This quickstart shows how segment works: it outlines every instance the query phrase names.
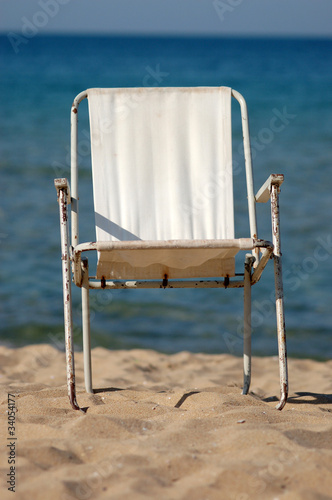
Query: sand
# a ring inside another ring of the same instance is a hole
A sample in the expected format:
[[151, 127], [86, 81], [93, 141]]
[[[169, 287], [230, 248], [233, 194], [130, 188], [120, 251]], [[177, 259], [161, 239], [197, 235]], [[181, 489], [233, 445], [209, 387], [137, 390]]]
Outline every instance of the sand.
[[[100, 348], [93, 349], [94, 386], [100, 389], [93, 395], [86, 394], [83, 387], [82, 352], [76, 355], [77, 398], [80, 405], [88, 408], [85, 415], [71, 409], [66, 391], [64, 354], [47, 344], [14, 349], [0, 347], [1, 369], [1, 485], [1, 499], [14, 498], [27, 500], [116, 499], [183, 499], [198, 500], [231, 499], [238, 500], [261, 499], [332, 499], [332, 361], [322, 363], [310, 360], [289, 360], [290, 395], [288, 403], [282, 412], [275, 410], [279, 387], [277, 358], [254, 358], [251, 392], [249, 396], [241, 396], [242, 360], [228, 355], [207, 355], [184, 352], [173, 355], [166, 355], [146, 350], [110, 351]], [[8, 439], [7, 420], [8, 393], [13, 393], [16, 405], [15, 440]], [[11, 449], [7, 444], [14, 444], [15, 464], [15, 493], [7, 490], [8, 458]]]

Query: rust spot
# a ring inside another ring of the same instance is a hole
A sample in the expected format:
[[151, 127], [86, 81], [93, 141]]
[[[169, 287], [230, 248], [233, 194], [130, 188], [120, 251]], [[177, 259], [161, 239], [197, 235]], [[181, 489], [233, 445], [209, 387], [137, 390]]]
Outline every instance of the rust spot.
[[277, 406], [276, 407], [277, 410], [281, 411], [284, 407], [287, 401], [288, 395], [288, 388], [287, 383], [283, 383], [282, 386], [281, 393], [281, 397], [279, 402]]
[[106, 280], [104, 276], [102, 276], [101, 279], [101, 288], [104, 289], [106, 288]]
[[79, 410], [84, 413], [87, 411], [81, 408], [80, 408], [76, 400], [75, 387], [75, 382], [70, 381], [69, 392], [69, 397], [70, 403], [73, 409], [75, 410]]
[[168, 286], [168, 276], [165, 272], [164, 277], [162, 283], [162, 287], [165, 288]]
[[288, 396], [288, 388], [286, 383], [284, 383], [283, 386], [283, 392], [285, 396], [286, 400]]
[[73, 111], [73, 113], [77, 114], [77, 108], [74, 107], [72, 111]]

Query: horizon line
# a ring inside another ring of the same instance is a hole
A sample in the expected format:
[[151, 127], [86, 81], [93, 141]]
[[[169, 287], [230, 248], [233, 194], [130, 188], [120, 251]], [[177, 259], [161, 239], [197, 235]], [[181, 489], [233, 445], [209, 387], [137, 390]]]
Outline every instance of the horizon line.
[[[157, 32], [134, 32], [130, 31], [126, 32], [105, 32], [83, 31], [56, 31], [52, 32], [39, 32], [37, 37], [53, 37], [63, 36], [74, 37], [83, 37], [126, 38], [124, 37], [151, 38], [217, 38], [221, 39], [230, 38], [275, 39], [332, 39], [332, 34], [328, 34], [284, 33], [227, 33], [220, 34], [216, 33], [197, 33], [193, 32], [183, 33], [165, 32], [161, 33]], [[0, 36], [7, 36], [12, 33], [18, 33], [11, 29], [6, 31], [0, 30]]]

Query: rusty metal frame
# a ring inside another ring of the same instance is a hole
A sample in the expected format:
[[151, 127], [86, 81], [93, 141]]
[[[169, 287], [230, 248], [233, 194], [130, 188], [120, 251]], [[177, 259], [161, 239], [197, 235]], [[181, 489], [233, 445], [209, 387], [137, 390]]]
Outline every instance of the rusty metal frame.
[[[252, 163], [250, 140], [249, 123], [247, 105], [243, 96], [232, 88], [232, 96], [238, 101], [241, 111], [241, 115], [243, 138], [246, 179], [249, 220], [250, 234], [252, 239], [257, 239], [257, 226], [256, 209], [254, 191], [254, 183]], [[255, 248], [252, 252], [255, 258], [254, 266], [258, 265], [260, 257], [258, 248]]]
[[277, 407], [280, 411], [286, 403], [288, 394], [288, 380], [287, 359], [286, 336], [285, 325], [284, 302], [282, 272], [282, 265], [280, 237], [279, 195], [279, 185], [273, 182], [270, 189], [271, 197], [272, 230], [274, 247], [274, 265], [275, 285], [276, 307], [278, 342], [279, 359], [280, 381], [280, 392], [281, 394], [280, 401]]
[[78, 179], [78, 157], [77, 153], [78, 137], [78, 108], [81, 101], [88, 97], [87, 90], [77, 95], [74, 100], [71, 109], [71, 181], [71, 238], [72, 246], [75, 247], [79, 242], [79, 202]]
[[82, 323], [83, 345], [84, 364], [84, 368], [85, 388], [88, 393], [93, 393], [92, 382], [91, 348], [90, 321], [89, 287], [89, 273], [88, 258], [83, 257], [81, 261], [82, 273], [82, 287], [81, 291], [82, 307]]
[[247, 254], [245, 259], [244, 272], [244, 320], [243, 343], [243, 362], [244, 376], [243, 389], [242, 394], [246, 395], [249, 391], [251, 380], [251, 335], [252, 331], [251, 324], [251, 298], [252, 276], [252, 267], [255, 260], [254, 256], [250, 254]]
[[[72, 257], [73, 267], [74, 281], [77, 286], [82, 286], [82, 275], [81, 254], [88, 251], [109, 252], [113, 250], [142, 250], [147, 249], [151, 250], [158, 249], [208, 249], [219, 249], [236, 248], [240, 250], [257, 250], [262, 249], [263, 252], [267, 251], [271, 253], [273, 249], [273, 245], [270, 241], [247, 238], [240, 238], [228, 240], [194, 240], [150, 241], [135, 240], [129, 241], [118, 241], [88, 242], [79, 244], [74, 248]], [[265, 260], [260, 267], [263, 270], [266, 264]]]
[[[283, 289], [282, 268], [282, 260], [280, 230], [279, 197], [280, 187], [284, 180], [283, 174], [272, 174], [263, 185], [257, 193], [255, 198], [257, 203], [264, 203], [271, 199], [271, 219], [272, 227], [274, 268], [275, 284], [276, 310], [279, 362], [280, 384], [280, 400], [276, 408], [282, 410], [286, 403], [288, 394], [288, 379], [287, 356], [286, 338]], [[253, 278], [256, 277], [254, 272]]]
[[68, 394], [71, 405], [75, 410], [81, 410], [76, 399], [75, 370], [74, 358], [73, 339], [72, 303], [71, 285], [70, 256], [68, 226], [68, 214], [67, 209], [69, 194], [69, 185], [67, 179], [55, 179], [55, 185], [58, 195], [60, 222], [61, 252], [63, 284], [63, 295], [65, 331], [66, 361], [67, 373], [67, 382]]
[[[78, 405], [76, 398], [71, 287], [71, 277], [77, 286], [82, 288], [82, 313], [85, 386], [87, 392], [93, 393], [91, 362], [90, 327], [89, 289], [178, 288], [244, 288], [244, 375], [243, 394], [248, 394], [251, 377], [251, 287], [258, 282], [269, 259], [273, 258], [274, 262], [280, 381], [281, 394], [277, 409], [281, 410], [286, 403], [288, 390], [287, 362], [280, 239], [279, 194], [284, 175], [272, 174], [254, 196], [254, 190], [249, 133], [248, 115], [246, 103], [242, 95], [232, 89], [232, 96], [240, 103], [243, 134], [247, 189], [250, 237], [234, 240], [191, 241], [149, 242], [139, 241], [117, 242], [91, 242], [79, 244], [78, 169], [77, 147], [78, 139], [78, 107], [81, 101], [89, 96], [87, 91], [81, 92], [74, 100], [71, 111], [71, 194], [68, 179], [55, 179], [55, 185], [58, 195], [60, 219], [64, 310], [68, 396], [73, 409], [84, 411]], [[95, 251], [100, 252], [109, 252], [116, 249], [166, 248], [226, 248], [235, 247], [241, 250], [252, 250], [251, 254], [246, 255], [243, 280], [226, 278], [222, 279], [189, 280], [154, 280], [138, 281], [106, 280], [98, 281], [89, 275], [88, 259], [82, 256], [83, 252]], [[272, 242], [257, 239], [256, 203], [266, 202], [271, 198]], [[67, 205], [71, 203], [71, 247], [69, 242]]]

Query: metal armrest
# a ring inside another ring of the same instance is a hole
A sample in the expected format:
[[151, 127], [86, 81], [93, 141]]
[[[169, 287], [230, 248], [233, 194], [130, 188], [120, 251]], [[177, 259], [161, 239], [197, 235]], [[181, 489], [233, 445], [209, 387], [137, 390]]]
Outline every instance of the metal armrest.
[[63, 266], [65, 263], [67, 268], [63, 269], [64, 274], [68, 274], [67, 278], [69, 277], [70, 261], [70, 251], [71, 253], [70, 247], [68, 229], [68, 213], [67, 206], [70, 202], [70, 192], [68, 180], [65, 178], [59, 178], [54, 180], [54, 184], [57, 191], [57, 198], [59, 205], [60, 227], [61, 244], [62, 262]]
[[258, 191], [255, 197], [255, 201], [258, 203], [266, 203], [270, 198], [271, 190], [271, 186], [274, 185], [278, 185], [278, 191], [280, 187], [284, 180], [284, 176], [281, 174], [271, 174], [264, 184], [262, 186]]

